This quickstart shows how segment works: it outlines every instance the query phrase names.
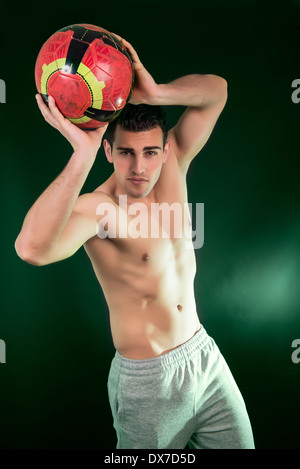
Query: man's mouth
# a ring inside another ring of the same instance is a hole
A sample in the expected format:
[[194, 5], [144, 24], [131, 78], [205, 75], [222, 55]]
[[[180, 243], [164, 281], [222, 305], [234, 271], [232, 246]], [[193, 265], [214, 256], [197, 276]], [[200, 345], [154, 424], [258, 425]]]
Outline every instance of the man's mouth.
[[131, 177], [133, 178], [128, 178], [128, 180], [132, 182], [134, 184], [142, 184], [148, 181], [146, 180], [148, 179], [141, 178]]

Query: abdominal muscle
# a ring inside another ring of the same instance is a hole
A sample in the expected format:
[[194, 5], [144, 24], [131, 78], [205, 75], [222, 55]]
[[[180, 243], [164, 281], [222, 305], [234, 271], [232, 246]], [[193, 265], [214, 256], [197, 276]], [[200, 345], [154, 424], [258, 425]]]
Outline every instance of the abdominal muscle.
[[[189, 298], [181, 298], [181, 303], [176, 304], [177, 302], [171, 299], [168, 305], [162, 303], [157, 299], [150, 301], [142, 297], [134, 302], [129, 301], [122, 308], [110, 309], [110, 315], [111, 329], [115, 347], [122, 356], [133, 359], [142, 359], [151, 358], [165, 353], [177, 347], [191, 338], [200, 327], [199, 319], [196, 313], [195, 307], [191, 302]], [[178, 295], [174, 292], [173, 299]]]
[[86, 251], [90, 258], [97, 278], [101, 286], [109, 308], [111, 331], [115, 348], [122, 356], [132, 359], [145, 359], [164, 354], [189, 340], [201, 327], [197, 314], [193, 286], [195, 271], [195, 263], [194, 252], [190, 250], [173, 250], [171, 240], [157, 240], [156, 244], [134, 241], [135, 255], [128, 246], [121, 248], [109, 240], [100, 240], [96, 237], [89, 240], [85, 247]]

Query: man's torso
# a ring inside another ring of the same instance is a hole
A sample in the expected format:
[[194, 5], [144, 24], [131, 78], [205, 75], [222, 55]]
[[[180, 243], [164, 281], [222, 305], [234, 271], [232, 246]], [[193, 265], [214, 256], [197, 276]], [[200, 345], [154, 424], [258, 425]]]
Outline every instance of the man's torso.
[[[98, 235], [90, 239], [84, 245], [104, 294], [109, 308], [111, 329], [114, 345], [120, 354], [128, 358], [139, 359], [154, 357], [170, 350], [187, 341], [200, 327], [194, 296], [194, 279], [196, 271], [195, 256], [190, 236], [191, 226], [188, 214], [186, 182], [179, 170], [176, 157], [172, 153], [164, 166], [159, 180], [153, 189], [154, 193], [151, 204], [145, 200], [142, 209], [134, 215], [128, 214], [127, 205], [119, 206], [120, 201], [114, 196], [114, 174], [93, 192], [99, 194], [99, 204], [103, 199], [103, 192], [113, 207], [112, 213], [116, 215], [112, 222], [105, 225], [109, 235], [101, 240]], [[116, 228], [115, 234], [112, 228]]]

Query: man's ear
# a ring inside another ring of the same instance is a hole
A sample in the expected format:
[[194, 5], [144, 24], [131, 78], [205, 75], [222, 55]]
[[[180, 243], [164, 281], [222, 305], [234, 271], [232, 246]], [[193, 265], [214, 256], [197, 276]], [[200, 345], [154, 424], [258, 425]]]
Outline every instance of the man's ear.
[[107, 159], [110, 163], [114, 163], [113, 162], [111, 151], [111, 146], [107, 139], [106, 138], [103, 142], [103, 145], [105, 153]]
[[165, 163], [169, 155], [170, 147], [170, 142], [167, 140], [165, 144], [164, 150], [163, 163]]

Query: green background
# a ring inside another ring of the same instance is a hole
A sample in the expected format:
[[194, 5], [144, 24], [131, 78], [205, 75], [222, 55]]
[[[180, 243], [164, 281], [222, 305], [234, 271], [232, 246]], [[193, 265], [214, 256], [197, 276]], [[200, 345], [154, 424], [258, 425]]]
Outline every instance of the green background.
[[[81, 22], [96, 24], [125, 37], [134, 45], [142, 61], [159, 84], [189, 73], [213, 73], [227, 78], [229, 94], [228, 102], [208, 143], [193, 162], [189, 172], [189, 201], [204, 203], [205, 231], [204, 247], [196, 251], [198, 267], [195, 288], [201, 322], [218, 344], [229, 365], [245, 399], [252, 424], [257, 448], [299, 448], [300, 404], [299, 400], [300, 366], [291, 362], [292, 341], [300, 337], [300, 316], [299, 279], [300, 275], [299, 160], [299, 122], [300, 106], [291, 102], [292, 80], [299, 78], [300, 22], [300, 3], [295, 1], [188, 1], [180, 2], [145, 1], [67, 3], [7, 6], [1, 26], [0, 78], [6, 81], [8, 103], [0, 105], [1, 197], [1, 294], [0, 338], [6, 341], [7, 363], [0, 366], [0, 448], [86, 448], [113, 449], [116, 443], [106, 391], [107, 374], [114, 352], [109, 327], [108, 312], [102, 293], [83, 248], [70, 259], [44, 267], [36, 267], [25, 263], [15, 254], [14, 243], [27, 210], [64, 167], [71, 154], [71, 147], [57, 132], [44, 122], [35, 103], [34, 64], [41, 45], [55, 31], [67, 25]], [[91, 191], [110, 175], [111, 169], [101, 150], [82, 191]], [[183, 108], [166, 108], [170, 126], [176, 122]]]

